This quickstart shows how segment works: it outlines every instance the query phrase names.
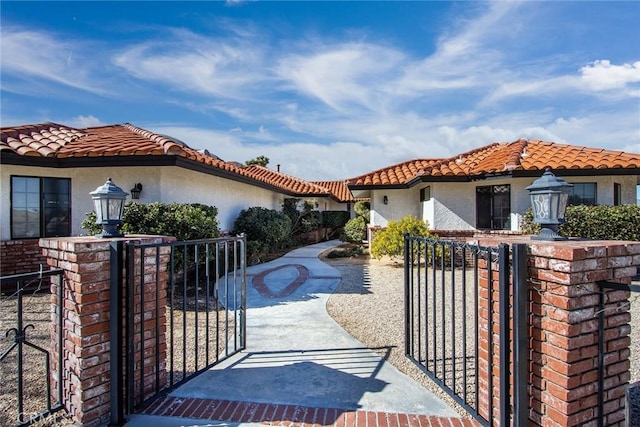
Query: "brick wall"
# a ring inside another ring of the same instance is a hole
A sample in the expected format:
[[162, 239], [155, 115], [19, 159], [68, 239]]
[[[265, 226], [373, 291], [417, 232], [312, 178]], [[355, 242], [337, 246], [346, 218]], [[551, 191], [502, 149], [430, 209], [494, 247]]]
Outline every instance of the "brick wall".
[[[91, 426], [104, 425], [109, 421], [110, 413], [110, 303], [110, 242], [123, 239], [99, 239], [92, 237], [72, 237], [53, 239], [40, 239], [40, 246], [50, 266], [64, 269], [63, 282], [52, 281], [52, 319], [56, 319], [59, 312], [63, 310], [63, 349], [57, 349], [57, 330], [52, 331], [53, 367], [57, 369], [58, 357], [63, 357], [63, 395], [60, 399], [77, 424]], [[135, 339], [134, 345], [135, 357], [134, 380], [139, 384], [140, 369], [144, 369], [143, 379], [145, 388], [151, 387], [149, 377], [155, 379], [155, 366], [158, 364], [161, 375], [165, 375], [166, 343], [164, 326], [157, 337], [155, 333], [156, 317], [161, 325], [165, 325], [166, 286], [156, 286], [156, 256], [146, 256], [142, 267], [139, 259], [135, 264], [138, 275], [144, 268], [144, 285], [145, 299], [145, 313], [140, 313], [140, 296], [134, 300], [134, 322], [138, 331], [144, 327], [145, 345], [141, 350], [140, 333]], [[167, 254], [162, 254], [157, 274], [160, 281], [166, 281]], [[146, 236], [142, 237], [126, 237], [148, 243], [160, 243], [168, 238]], [[63, 286], [63, 301], [57, 301], [57, 286]], [[159, 343], [160, 353], [155, 352], [156, 339]], [[155, 306], [157, 288], [159, 305]], [[144, 360], [139, 356], [144, 353]]]
[[12, 240], [0, 242], [0, 276], [5, 276], [9, 275], [39, 271], [41, 265], [46, 266], [46, 257], [41, 254], [38, 239], [30, 239], [26, 240]]
[[[524, 238], [501, 238], [499, 242], [528, 243], [529, 333], [529, 419], [534, 424], [548, 427], [597, 425], [598, 411], [598, 338], [599, 286], [594, 282], [601, 280], [629, 284], [640, 262], [640, 242], [596, 241], [536, 242]], [[628, 302], [629, 292], [608, 290], [605, 297], [604, 346], [604, 425], [622, 427], [624, 423], [625, 392], [630, 378], [629, 368], [630, 318]], [[486, 342], [490, 329], [495, 334], [500, 332], [483, 326], [488, 321], [487, 289], [488, 275], [485, 271], [481, 281], [480, 309], [481, 357], [492, 357], [497, 364], [497, 346], [493, 355], [487, 354]], [[488, 382], [487, 363], [480, 363], [480, 385], [486, 389]], [[497, 246], [499, 240], [481, 239], [480, 244], [487, 246]], [[499, 386], [499, 372], [494, 370], [494, 391]], [[489, 416], [491, 411], [487, 405], [481, 409], [483, 416]], [[495, 415], [500, 402], [494, 401], [492, 407]], [[494, 287], [494, 302], [498, 298]]]

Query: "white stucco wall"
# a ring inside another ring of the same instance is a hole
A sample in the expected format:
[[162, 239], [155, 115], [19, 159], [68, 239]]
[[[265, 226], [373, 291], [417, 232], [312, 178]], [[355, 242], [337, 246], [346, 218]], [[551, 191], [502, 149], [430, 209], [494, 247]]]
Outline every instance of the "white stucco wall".
[[[393, 190], [372, 190], [371, 225], [385, 227], [390, 220], [397, 220], [408, 215], [413, 215], [427, 221], [431, 229], [450, 230], [465, 230], [476, 229], [476, 187], [483, 186], [509, 184], [511, 188], [511, 230], [518, 231], [522, 214], [530, 207], [529, 192], [525, 189], [537, 178], [499, 178], [468, 182], [443, 182], [421, 183], [409, 189]], [[592, 177], [564, 177], [568, 183], [589, 182], [597, 182], [597, 204], [613, 204], [613, 191], [614, 183], [622, 184], [622, 204], [635, 204], [637, 176], [608, 176]], [[420, 189], [430, 186], [431, 200], [420, 203]], [[389, 200], [388, 205], [384, 205], [382, 200], [385, 194]]]
[[71, 178], [72, 199], [72, 235], [80, 235], [86, 232], [79, 227], [86, 214], [93, 209], [90, 193], [111, 177], [114, 183], [128, 193], [135, 183], [142, 182], [143, 188], [139, 202], [144, 203], [157, 202], [201, 203], [218, 207], [218, 219], [221, 231], [230, 230], [236, 217], [241, 210], [253, 206], [260, 206], [271, 209], [280, 209], [284, 196], [268, 190], [234, 181], [175, 167], [68, 168], [59, 169], [3, 165], [0, 174], [0, 239], [10, 240], [10, 201], [11, 175], [42, 177]]

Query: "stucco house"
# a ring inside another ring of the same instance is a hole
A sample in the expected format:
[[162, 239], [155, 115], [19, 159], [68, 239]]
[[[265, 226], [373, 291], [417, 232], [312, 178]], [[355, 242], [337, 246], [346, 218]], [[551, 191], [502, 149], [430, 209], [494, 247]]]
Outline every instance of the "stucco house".
[[533, 140], [521, 139], [510, 143], [495, 143], [448, 158], [436, 159], [416, 159], [393, 165], [347, 180], [347, 185], [355, 197], [370, 197], [371, 209], [370, 228], [385, 227], [389, 221], [412, 215], [427, 221], [430, 228], [444, 235], [477, 231], [518, 231], [521, 217], [530, 205], [527, 187], [548, 168], [573, 185], [570, 204], [636, 204], [636, 187], [640, 182], [640, 154], [584, 147]]
[[182, 141], [128, 124], [79, 129], [55, 123], [45, 123], [0, 129], [0, 255], [3, 274], [8, 274], [9, 266], [24, 264], [21, 270], [33, 271], [26, 258], [17, 254], [38, 254], [38, 238], [45, 237], [81, 235], [85, 232], [80, 226], [87, 212], [92, 211], [92, 202], [89, 194], [109, 178], [128, 193], [137, 183], [142, 185], [139, 202], [164, 202], [201, 203], [217, 207], [221, 231], [230, 230], [240, 210], [255, 206], [279, 210], [285, 198], [300, 198], [311, 202], [320, 210], [350, 210], [352, 198], [344, 183], [337, 182], [313, 183], [260, 166], [245, 167], [235, 162], [227, 162], [205, 151], [195, 150]]

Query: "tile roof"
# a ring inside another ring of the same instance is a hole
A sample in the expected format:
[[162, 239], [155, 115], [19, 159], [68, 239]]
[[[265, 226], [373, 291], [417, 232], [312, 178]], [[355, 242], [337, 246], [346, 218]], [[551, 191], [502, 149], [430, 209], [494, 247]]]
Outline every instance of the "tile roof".
[[273, 185], [283, 189], [287, 189], [299, 195], [308, 195], [327, 196], [331, 195], [330, 190], [314, 183], [307, 181], [258, 165], [252, 165], [244, 168], [245, 170], [252, 175], [255, 179], [270, 183]]
[[0, 153], [13, 153], [21, 156], [42, 157], [60, 159], [96, 158], [112, 157], [125, 158], [133, 156], [172, 156], [185, 158], [259, 184], [264, 184], [294, 195], [331, 195], [330, 191], [326, 188], [301, 179], [258, 166], [245, 167], [235, 162], [226, 162], [210, 154], [205, 149], [201, 152], [174, 138], [157, 134], [129, 124], [77, 129], [54, 123], [41, 124], [6, 128], [1, 128]]
[[327, 189], [334, 196], [338, 202], [351, 202], [355, 201], [345, 181], [313, 181], [312, 183]]
[[514, 171], [539, 171], [549, 168], [556, 170], [600, 170], [621, 169], [640, 170], [640, 154], [630, 153], [532, 140], [521, 139], [510, 143], [495, 143], [446, 159], [415, 159], [381, 169], [347, 180], [347, 185], [351, 187], [366, 186], [389, 186], [408, 185], [413, 181], [423, 176], [442, 178], [469, 178], [492, 174], [499, 174]]

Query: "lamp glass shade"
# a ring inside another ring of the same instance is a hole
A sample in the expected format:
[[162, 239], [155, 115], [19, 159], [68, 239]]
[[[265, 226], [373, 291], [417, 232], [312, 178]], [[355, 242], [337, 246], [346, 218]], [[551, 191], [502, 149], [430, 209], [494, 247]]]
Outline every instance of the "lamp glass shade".
[[539, 240], [561, 240], [565, 239], [557, 234], [557, 226], [564, 223], [564, 219], [569, 195], [569, 190], [573, 185], [568, 183], [562, 179], [556, 177], [548, 168], [541, 177], [533, 182], [534, 183], [526, 188], [530, 193], [531, 204], [533, 212], [533, 222], [540, 224], [542, 228], [541, 233], [533, 238]]
[[96, 223], [102, 225], [103, 229], [101, 237], [118, 237], [122, 236], [117, 230], [117, 226], [121, 224], [122, 220], [124, 205], [128, 193], [124, 192], [121, 188], [115, 185], [109, 178], [105, 184], [99, 187], [94, 191], [90, 193], [92, 197], [94, 205], [94, 209], [96, 214]]

